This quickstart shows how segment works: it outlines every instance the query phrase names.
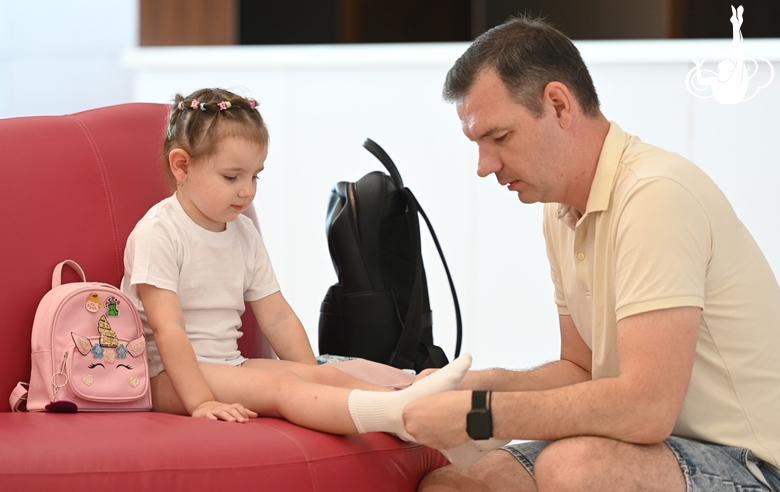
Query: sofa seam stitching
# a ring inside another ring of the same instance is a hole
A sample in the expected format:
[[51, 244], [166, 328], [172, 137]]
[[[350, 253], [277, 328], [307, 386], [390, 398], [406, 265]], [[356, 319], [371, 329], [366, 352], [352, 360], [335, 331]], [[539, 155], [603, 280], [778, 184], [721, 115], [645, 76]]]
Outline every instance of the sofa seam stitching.
[[76, 121], [89, 143], [95, 157], [104, 187], [112, 226], [112, 237], [114, 244], [114, 249], [117, 271], [120, 278], [123, 274], [122, 262], [120, 262], [119, 253], [118, 228], [116, 212], [108, 174], [103, 157], [92, 134], [87, 126], [78, 116], [72, 114], [67, 116]]

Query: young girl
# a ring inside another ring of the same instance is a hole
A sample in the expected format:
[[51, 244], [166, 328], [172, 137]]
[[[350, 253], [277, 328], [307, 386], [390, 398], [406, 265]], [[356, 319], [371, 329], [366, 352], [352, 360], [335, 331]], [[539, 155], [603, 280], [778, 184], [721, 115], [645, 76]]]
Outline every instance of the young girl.
[[[202, 89], [186, 97], [176, 96], [170, 111], [168, 131], [163, 149], [168, 177], [174, 194], [151, 208], [135, 227], [127, 242], [122, 290], [134, 301], [144, 323], [149, 357], [153, 410], [237, 422], [259, 416], [282, 417], [304, 427], [337, 434], [383, 431], [413, 440], [403, 427], [402, 412], [407, 403], [424, 395], [455, 389], [472, 363], [468, 353], [441, 370], [396, 393], [353, 377], [328, 365], [318, 366], [302, 325], [281, 293], [262, 240], [252, 221], [240, 214], [251, 205], [268, 150], [268, 132], [254, 101], [220, 89]], [[237, 342], [245, 300], [249, 303], [260, 327], [281, 360], [243, 358], [238, 349]], [[444, 453], [456, 464], [467, 465], [478, 460], [483, 451], [469, 443]]]

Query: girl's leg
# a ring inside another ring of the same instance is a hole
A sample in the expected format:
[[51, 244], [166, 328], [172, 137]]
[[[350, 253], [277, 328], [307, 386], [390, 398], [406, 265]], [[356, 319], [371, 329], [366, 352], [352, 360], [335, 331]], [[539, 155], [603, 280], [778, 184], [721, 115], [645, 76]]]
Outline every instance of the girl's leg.
[[[451, 364], [405, 389], [394, 392], [377, 392], [349, 389], [308, 382], [295, 372], [206, 364], [200, 364], [201, 371], [217, 400], [227, 403], [239, 403], [263, 416], [282, 417], [304, 427], [337, 434], [348, 434], [358, 432], [391, 432], [407, 440], [413, 440], [405, 430], [402, 418], [402, 411], [408, 403], [425, 395], [456, 389], [471, 364], [471, 358], [466, 354]], [[153, 410], [187, 415], [165, 371], [151, 380]], [[472, 465], [488, 451], [506, 444], [506, 440], [491, 439], [483, 442], [470, 441], [456, 449], [442, 451], [454, 465], [464, 468]]]
[[288, 361], [272, 359], [249, 359], [241, 366], [245, 368], [267, 370], [286, 370], [295, 373], [305, 380], [309, 382], [351, 389], [359, 389], [373, 391], [392, 391], [386, 388], [354, 377], [330, 365], [311, 365]]
[[[347, 409], [349, 392], [352, 390], [307, 382], [294, 372], [286, 370], [266, 370], [214, 364], [199, 364], [200, 370], [216, 400], [226, 403], [239, 403], [263, 416], [270, 417], [281, 417], [302, 426], [331, 433], [344, 434], [355, 433], [356, 429]], [[184, 415], [188, 414], [165, 371], [151, 379], [152, 398], [154, 411]]]
[[350, 389], [309, 382], [294, 372], [287, 370], [269, 370], [202, 364], [201, 370], [207, 383], [218, 401], [229, 403], [239, 403], [263, 416], [284, 418], [298, 425], [313, 429], [336, 434], [350, 434], [358, 432], [347, 409]]
[[[406, 389], [393, 392], [380, 392], [357, 390], [309, 382], [291, 370], [267, 370], [249, 367], [237, 367], [213, 364], [200, 364], [201, 372], [218, 401], [229, 403], [239, 403], [263, 416], [282, 417], [296, 424], [317, 430], [339, 434], [379, 431], [392, 432], [410, 439], [403, 426], [402, 415], [403, 408], [410, 402], [425, 395], [455, 389], [470, 366], [470, 356], [456, 360], [445, 368], [423, 379]], [[165, 371], [152, 380], [154, 410], [172, 413], [187, 414]], [[358, 409], [352, 403], [351, 393], [360, 394]]]

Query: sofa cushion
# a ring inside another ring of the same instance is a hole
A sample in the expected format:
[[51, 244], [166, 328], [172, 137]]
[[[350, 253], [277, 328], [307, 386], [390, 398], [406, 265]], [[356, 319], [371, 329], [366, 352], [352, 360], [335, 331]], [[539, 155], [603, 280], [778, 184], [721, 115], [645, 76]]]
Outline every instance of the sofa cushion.
[[156, 413], [30, 414], [0, 413], [0, 486], [3, 490], [60, 491], [109, 490], [113, 492], [160, 490], [212, 491], [216, 490], [311, 491], [414, 491], [422, 474], [445, 464], [447, 460], [439, 453], [419, 445], [401, 442], [396, 438], [381, 433], [347, 436], [337, 436], [301, 428], [281, 419], [260, 418], [241, 424]]

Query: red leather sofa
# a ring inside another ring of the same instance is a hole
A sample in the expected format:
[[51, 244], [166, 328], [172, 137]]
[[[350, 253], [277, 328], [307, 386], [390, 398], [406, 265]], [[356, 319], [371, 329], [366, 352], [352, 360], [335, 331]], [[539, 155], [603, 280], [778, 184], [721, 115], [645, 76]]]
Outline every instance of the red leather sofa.
[[[0, 397], [0, 490], [120, 491], [180, 490], [189, 492], [225, 490], [302, 491], [413, 491], [424, 474], [447, 463], [439, 452], [380, 433], [342, 437], [308, 430], [279, 419], [260, 418], [243, 425], [148, 412], [130, 413], [12, 413], [7, 398], [18, 382], [30, 380], [30, 336], [37, 303], [50, 288], [53, 266], [65, 259], [73, 259], [83, 267], [89, 280], [119, 284], [123, 271], [123, 248], [129, 232], [149, 207], [167, 195], [160, 159], [160, 145], [165, 126], [166, 106], [154, 104], [125, 104], [62, 116], [0, 119]], [[248, 357], [273, 356], [253, 320], [245, 318], [241, 348]]]

